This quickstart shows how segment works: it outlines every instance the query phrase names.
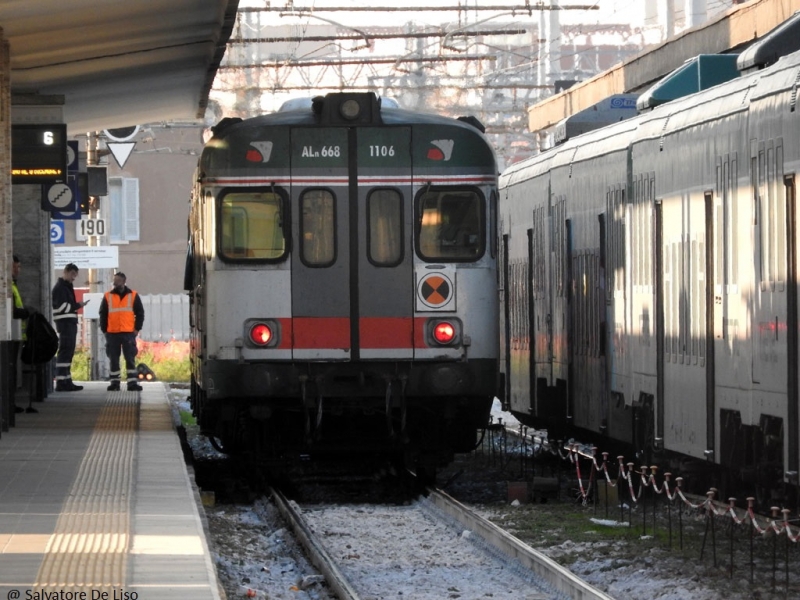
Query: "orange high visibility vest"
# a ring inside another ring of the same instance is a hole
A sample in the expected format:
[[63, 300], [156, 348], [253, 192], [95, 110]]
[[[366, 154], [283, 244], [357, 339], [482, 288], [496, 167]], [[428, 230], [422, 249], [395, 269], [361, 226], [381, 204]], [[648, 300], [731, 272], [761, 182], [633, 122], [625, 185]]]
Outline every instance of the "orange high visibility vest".
[[108, 307], [108, 314], [107, 333], [135, 332], [135, 317], [133, 307], [136, 295], [136, 291], [132, 291], [123, 298], [117, 294], [106, 292], [105, 297]]

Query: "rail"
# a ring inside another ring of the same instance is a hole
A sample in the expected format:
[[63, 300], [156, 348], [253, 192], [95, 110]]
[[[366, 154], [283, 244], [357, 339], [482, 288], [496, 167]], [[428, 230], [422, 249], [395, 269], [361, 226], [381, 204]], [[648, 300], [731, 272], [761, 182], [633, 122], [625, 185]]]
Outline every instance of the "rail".
[[543, 554], [538, 552], [484, 518], [476, 514], [441, 490], [428, 488], [429, 498], [435, 506], [456, 520], [467, 529], [475, 531], [488, 542], [508, 556], [515, 559], [549, 584], [558, 592], [564, 593], [574, 600], [612, 600], [614, 599], [582, 580], [573, 573]]
[[287, 522], [307, 552], [311, 562], [325, 577], [328, 584], [334, 591], [340, 600], [359, 600], [360, 597], [313, 532], [308, 526], [302, 516], [279, 490], [272, 488], [269, 492], [278, 510]]

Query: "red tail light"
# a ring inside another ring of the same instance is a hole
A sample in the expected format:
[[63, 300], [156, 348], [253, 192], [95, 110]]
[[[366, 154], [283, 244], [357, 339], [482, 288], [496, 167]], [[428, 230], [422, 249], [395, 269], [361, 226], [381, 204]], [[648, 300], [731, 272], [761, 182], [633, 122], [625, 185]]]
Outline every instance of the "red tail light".
[[255, 345], [262, 346], [268, 345], [273, 336], [272, 330], [266, 323], [256, 323], [251, 327], [249, 335], [251, 340]]
[[456, 336], [456, 328], [450, 323], [445, 321], [436, 324], [432, 333], [436, 342], [443, 345], [450, 344]]

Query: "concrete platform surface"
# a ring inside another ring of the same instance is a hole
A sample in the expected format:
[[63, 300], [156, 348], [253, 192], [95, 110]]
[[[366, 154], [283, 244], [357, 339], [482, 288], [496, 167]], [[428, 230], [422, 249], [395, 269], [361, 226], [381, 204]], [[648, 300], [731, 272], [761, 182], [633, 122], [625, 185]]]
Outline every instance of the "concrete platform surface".
[[174, 425], [165, 383], [143, 383], [143, 392], [107, 392], [105, 382], [87, 382], [81, 392], [57, 392], [33, 406], [40, 412], [16, 414], [16, 426], [0, 437], [0, 600], [121, 600], [220, 599], [219, 586], [205, 536], [198, 496], [190, 481]]

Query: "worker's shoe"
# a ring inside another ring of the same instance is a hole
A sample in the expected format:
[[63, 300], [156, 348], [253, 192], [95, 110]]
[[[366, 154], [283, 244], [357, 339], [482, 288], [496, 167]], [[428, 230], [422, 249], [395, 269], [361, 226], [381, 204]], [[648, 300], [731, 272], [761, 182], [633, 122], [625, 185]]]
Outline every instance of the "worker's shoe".
[[84, 389], [83, 386], [78, 385], [74, 384], [71, 380], [67, 380], [63, 383], [65, 383], [65, 390], [63, 391], [79, 391]]
[[56, 384], [55, 391], [62, 392], [69, 391], [73, 391], [71, 386], [71, 382], [64, 380], [59, 380]]
[[120, 389], [120, 384], [117, 380], [116, 382], [112, 382], [107, 388], [107, 391], [119, 391]]
[[144, 389], [139, 384], [134, 382], [135, 383], [128, 383], [127, 386], [127, 390], [130, 391], [141, 391]]

